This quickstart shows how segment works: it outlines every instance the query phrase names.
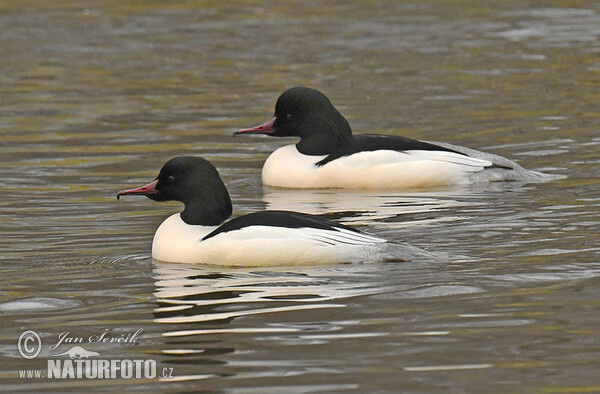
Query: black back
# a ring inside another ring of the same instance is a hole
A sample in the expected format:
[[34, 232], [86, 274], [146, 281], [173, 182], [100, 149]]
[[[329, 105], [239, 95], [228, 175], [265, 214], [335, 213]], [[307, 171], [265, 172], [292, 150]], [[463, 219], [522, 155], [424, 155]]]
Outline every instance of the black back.
[[358, 230], [317, 216], [296, 212], [288, 211], [260, 211], [232, 219], [204, 237], [203, 240], [211, 238], [219, 234], [241, 229], [245, 227], [254, 226], [268, 226], [292, 228], [313, 228], [317, 229], [339, 231], [336, 229], [344, 229], [358, 233], [362, 232]]
[[445, 151], [461, 154], [462, 153], [430, 143], [399, 136], [370, 134], [355, 135], [350, 142], [342, 146], [322, 160], [315, 164], [318, 166], [322, 166], [338, 158], [351, 155], [357, 153], [366, 151], [389, 150], [399, 151], [400, 152], [410, 150]]

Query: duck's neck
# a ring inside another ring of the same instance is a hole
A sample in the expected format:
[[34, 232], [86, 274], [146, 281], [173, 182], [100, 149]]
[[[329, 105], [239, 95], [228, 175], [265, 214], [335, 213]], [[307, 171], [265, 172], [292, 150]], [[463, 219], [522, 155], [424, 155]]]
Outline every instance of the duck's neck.
[[339, 149], [348, 143], [352, 137], [351, 135], [348, 139], [342, 140], [331, 135], [317, 134], [303, 139], [295, 145], [299, 152], [305, 155], [313, 155], [318, 156], [331, 154]]
[[228, 193], [224, 186], [215, 190], [214, 189], [208, 193], [199, 193], [195, 195], [195, 199], [191, 201], [185, 202], [185, 208], [181, 215], [181, 219], [187, 224], [191, 225], [212, 226], [216, 226], [221, 224], [231, 216], [232, 212], [232, 204]]
[[299, 152], [305, 155], [327, 155], [332, 153], [351, 142], [352, 138], [352, 131], [347, 121], [341, 114], [337, 113], [336, 115], [321, 119], [317, 122], [313, 122], [314, 126], [309, 126], [305, 129], [300, 137], [301, 141], [296, 146]]
[[215, 210], [209, 210], [202, 204], [186, 204], [185, 208], [181, 215], [182, 220], [187, 224], [191, 225], [214, 226], [220, 225], [231, 216], [232, 210], [231, 205], [229, 205], [229, 210], [224, 208]]

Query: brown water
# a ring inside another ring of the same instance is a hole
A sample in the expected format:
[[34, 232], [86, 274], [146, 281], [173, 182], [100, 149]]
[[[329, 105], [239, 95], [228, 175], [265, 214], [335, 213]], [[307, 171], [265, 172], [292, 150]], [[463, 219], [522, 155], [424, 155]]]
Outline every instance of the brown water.
[[[0, 2], [0, 179], [2, 188], [0, 234], [0, 390], [195, 390], [244, 392], [395, 391], [600, 392], [600, 244], [599, 239], [600, 173], [600, 3], [589, 1], [536, 3], [540, 7], [516, 1], [334, 2], [120, 2], [6, 1]], [[565, 175], [566, 179], [535, 185], [509, 183], [422, 193], [373, 193], [289, 191], [261, 187], [259, 170], [270, 151], [291, 141], [261, 138], [231, 138], [233, 130], [267, 120], [281, 91], [296, 84], [316, 87], [328, 94], [357, 132], [382, 132], [467, 145], [516, 159], [527, 168]], [[178, 204], [157, 204], [145, 199], [115, 200], [117, 190], [151, 181], [167, 158], [180, 154], [200, 154], [217, 165], [232, 195], [236, 215], [268, 207], [317, 213], [448, 257], [434, 263], [410, 264], [394, 263], [264, 269], [228, 269], [155, 263], [149, 257], [152, 235], [162, 219], [179, 208]], [[130, 333], [142, 328], [138, 344], [84, 344], [85, 348], [112, 359], [137, 358], [157, 360], [159, 371], [171, 367], [174, 379], [153, 380], [19, 379], [19, 369], [47, 368], [48, 348], [65, 331], [77, 336]], [[36, 360], [25, 360], [17, 351], [17, 337], [28, 328], [41, 334], [44, 350]]]

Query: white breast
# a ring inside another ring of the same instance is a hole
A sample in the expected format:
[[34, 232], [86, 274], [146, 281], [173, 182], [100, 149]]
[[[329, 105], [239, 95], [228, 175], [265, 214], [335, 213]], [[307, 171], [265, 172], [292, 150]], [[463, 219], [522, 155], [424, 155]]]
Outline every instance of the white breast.
[[401, 152], [389, 150], [366, 151], [339, 158], [319, 167], [314, 165], [327, 156], [310, 156], [299, 153], [295, 145], [287, 145], [273, 152], [265, 162], [262, 173], [263, 183], [271, 186], [295, 188], [346, 188], [355, 189], [418, 188], [460, 184], [469, 182], [469, 175], [481, 171], [492, 163], [488, 161], [450, 152], [417, 150]]
[[201, 241], [202, 238], [218, 227], [216, 226], [198, 226], [186, 224], [181, 218], [180, 213], [176, 213], [167, 218], [159, 227], [156, 232], [153, 240], [152, 251], [152, 258], [166, 262], [187, 262], [197, 258], [197, 246]]

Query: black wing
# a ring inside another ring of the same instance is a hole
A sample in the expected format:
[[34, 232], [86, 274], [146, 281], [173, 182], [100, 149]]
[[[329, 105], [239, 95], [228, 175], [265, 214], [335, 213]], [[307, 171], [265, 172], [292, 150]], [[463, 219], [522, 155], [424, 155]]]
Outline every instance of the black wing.
[[203, 241], [219, 234], [241, 229], [245, 227], [254, 226], [268, 226], [292, 228], [312, 228], [324, 230], [337, 231], [342, 229], [361, 234], [365, 233], [351, 227], [336, 223], [330, 220], [316, 216], [297, 212], [272, 210], [274, 211], [261, 211], [235, 218], [222, 225], [215, 230], [204, 237]]
[[322, 166], [336, 159], [357, 153], [366, 151], [389, 150], [399, 151], [416, 150], [443, 151], [451, 152], [463, 155], [463, 153], [447, 148], [430, 143], [399, 136], [371, 134], [361, 134], [353, 137], [350, 143], [345, 145], [329, 155], [315, 165]]
[[[418, 150], [433, 151], [441, 151], [450, 152], [469, 157], [478, 158], [476, 155], [471, 156], [467, 151], [475, 151], [464, 147], [464, 152], [433, 143], [426, 142], [399, 136], [371, 134], [361, 134], [353, 137], [350, 143], [340, 148], [317, 163], [316, 166], [322, 166], [336, 159], [357, 153], [367, 151], [387, 150], [402, 151]], [[482, 158], [482, 160], [492, 161], [492, 165], [485, 167], [489, 169], [494, 168], [508, 169], [512, 170], [513, 166], [507, 164], [495, 163], [492, 159]]]

